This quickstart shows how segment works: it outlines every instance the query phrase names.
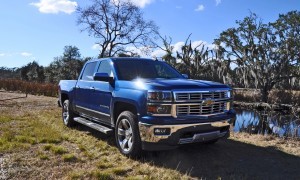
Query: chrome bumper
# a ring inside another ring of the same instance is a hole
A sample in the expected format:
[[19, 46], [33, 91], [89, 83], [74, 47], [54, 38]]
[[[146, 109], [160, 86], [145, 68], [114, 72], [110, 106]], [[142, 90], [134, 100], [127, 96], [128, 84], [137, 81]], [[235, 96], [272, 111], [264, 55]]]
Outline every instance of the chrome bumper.
[[[226, 119], [228, 120], [224, 120], [215, 122], [200, 123], [192, 124], [169, 125], [156, 125], [143, 123], [139, 122], [139, 127], [141, 140], [144, 142], [148, 142], [155, 143], [157, 142], [166, 140], [173, 135], [179, 131], [188, 128], [200, 128], [205, 126], [206, 127], [211, 127], [212, 131], [203, 133], [199, 132], [200, 133], [195, 133], [192, 137], [184, 138], [179, 138], [177, 142], [177, 144], [183, 144], [197, 142], [202, 142], [217, 139], [225, 136], [228, 132], [222, 132], [217, 129], [220, 129], [224, 127], [229, 127], [229, 125], [230, 119]], [[155, 135], [153, 130], [157, 128], [169, 128], [171, 132], [167, 135]]]

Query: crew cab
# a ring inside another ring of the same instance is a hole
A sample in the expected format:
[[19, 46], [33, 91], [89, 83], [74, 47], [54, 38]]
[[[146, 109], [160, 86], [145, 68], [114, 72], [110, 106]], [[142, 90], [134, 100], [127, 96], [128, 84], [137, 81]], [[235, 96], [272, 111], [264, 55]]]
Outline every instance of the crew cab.
[[227, 138], [229, 134], [230, 120], [235, 118], [235, 113], [232, 107], [232, 90], [229, 86], [215, 82], [189, 79], [165, 62], [151, 59], [137, 58], [105, 58], [89, 60], [84, 66], [78, 80], [61, 80], [59, 83], [59, 99], [62, 109], [62, 118], [65, 125], [71, 127], [77, 122], [107, 134], [114, 133], [116, 144], [121, 153], [128, 156], [138, 156], [144, 150], [156, 150], [172, 149], [184, 144], [201, 142], [208, 143], [213, 143], [222, 138]]

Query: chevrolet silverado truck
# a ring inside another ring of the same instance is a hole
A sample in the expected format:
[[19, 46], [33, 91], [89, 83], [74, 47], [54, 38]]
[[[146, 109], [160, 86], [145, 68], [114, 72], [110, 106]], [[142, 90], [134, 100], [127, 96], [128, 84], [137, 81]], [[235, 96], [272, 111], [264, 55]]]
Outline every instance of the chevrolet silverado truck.
[[199, 142], [208, 143], [215, 143], [219, 138], [229, 137], [230, 120], [235, 118], [235, 113], [232, 107], [232, 89], [228, 86], [220, 83], [208, 81], [188, 79], [186, 75], [181, 74], [168, 64], [162, 61], [140, 58], [105, 58], [103, 59], [96, 59], [88, 61], [84, 66], [78, 80], [61, 80], [59, 83], [59, 102], [62, 108], [62, 116], [63, 122], [66, 126], [70, 127], [77, 123], [85, 125], [96, 130], [107, 134], [114, 133], [116, 144], [121, 153], [128, 156], [137, 156], [144, 150], [154, 151], [175, 148], [180, 145]]

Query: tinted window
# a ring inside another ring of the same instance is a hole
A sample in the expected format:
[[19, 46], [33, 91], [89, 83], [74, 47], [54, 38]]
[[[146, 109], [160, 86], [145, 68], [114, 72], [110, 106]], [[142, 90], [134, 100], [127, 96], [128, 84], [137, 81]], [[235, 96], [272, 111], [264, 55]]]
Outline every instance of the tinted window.
[[102, 73], [106, 73], [110, 76], [112, 77], [113, 75], [110, 63], [109, 61], [101, 61], [100, 65], [97, 72]]
[[91, 80], [89, 81], [93, 80], [93, 76], [95, 68], [97, 62], [92, 62], [90, 63], [89, 63], [86, 65], [81, 78], [83, 80]]
[[169, 65], [163, 62], [158, 61], [144, 60], [117, 60], [119, 61], [115, 61], [116, 71], [120, 80], [131, 80], [137, 78], [144, 78], [148, 79], [161, 78], [168, 78], [166, 79], [175, 78], [183, 78], [182, 75]]

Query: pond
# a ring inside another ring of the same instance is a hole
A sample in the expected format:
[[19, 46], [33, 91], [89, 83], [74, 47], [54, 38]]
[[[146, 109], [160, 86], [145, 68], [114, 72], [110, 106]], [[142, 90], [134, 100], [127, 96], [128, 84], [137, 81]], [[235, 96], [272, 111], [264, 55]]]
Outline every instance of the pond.
[[233, 122], [233, 132], [246, 132], [252, 134], [261, 134], [265, 135], [268, 134], [272, 134], [276, 135], [280, 137], [295, 137], [300, 138], [300, 120], [296, 116], [291, 113], [282, 112], [278, 112], [266, 110], [259, 111], [257, 110], [235, 109], [237, 114], [235, 122]]

